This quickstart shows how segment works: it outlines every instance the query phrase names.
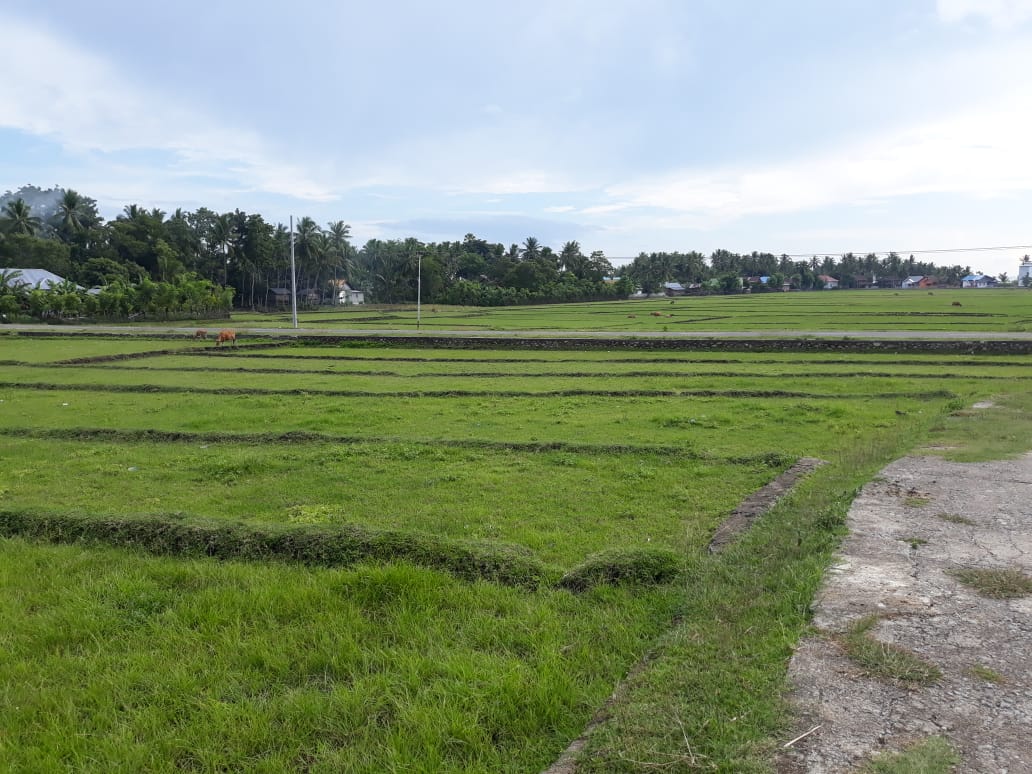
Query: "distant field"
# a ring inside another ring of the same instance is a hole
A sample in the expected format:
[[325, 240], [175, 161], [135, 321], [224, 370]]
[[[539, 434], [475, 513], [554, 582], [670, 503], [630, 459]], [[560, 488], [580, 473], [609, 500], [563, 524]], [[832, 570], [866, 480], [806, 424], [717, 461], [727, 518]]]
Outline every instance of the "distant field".
[[[651, 651], [658, 669], [672, 658], [694, 664], [615, 708], [613, 725], [593, 745], [587, 771], [652, 770], [689, 734], [693, 751], [727, 771], [763, 770], [768, 740], [784, 722], [778, 698], [783, 671], [852, 491], [887, 456], [916, 442], [945, 415], [978, 399], [1027, 391], [1032, 363], [1016, 357], [491, 350], [477, 351], [298, 345], [220, 353], [192, 340], [0, 337], [0, 524], [11, 536], [0, 539], [0, 767], [6, 770], [539, 771], [555, 759], [638, 660]], [[343, 564], [281, 560], [222, 561], [166, 550], [137, 551], [63, 537], [69, 518], [125, 547], [134, 528], [151, 537], [222, 529], [287, 541], [366, 532], [406, 550], [405, 559], [358, 558]], [[725, 558], [703, 552], [712, 531], [736, 504], [804, 455], [830, 460], [806, 485], [809, 506], [784, 509]], [[630, 579], [571, 592], [556, 585], [564, 573], [612, 558], [674, 557], [680, 574], [649, 580], [637, 564]], [[495, 554], [544, 569], [538, 581], [514, 586], [477, 568]], [[845, 297], [837, 292], [734, 299], [681, 299], [675, 302], [774, 308], [789, 301]], [[442, 549], [467, 558], [469, 572], [444, 569], [431, 554]], [[550, 310], [499, 310], [498, 326]], [[983, 292], [1018, 306], [1022, 293]], [[53, 525], [23, 534], [24, 522]]]
[[[420, 330], [487, 331], [509, 330], [608, 331], [612, 333], [722, 331], [908, 330], [916, 333], [932, 330], [977, 331], [1032, 331], [1032, 291], [1025, 289], [959, 290], [846, 290], [726, 296], [710, 296], [500, 308], [461, 308], [424, 304], [421, 310]], [[299, 313], [300, 328], [415, 331], [418, 311], [412, 307], [351, 307]], [[242, 327], [291, 327], [290, 312], [267, 314], [234, 313], [232, 324]]]

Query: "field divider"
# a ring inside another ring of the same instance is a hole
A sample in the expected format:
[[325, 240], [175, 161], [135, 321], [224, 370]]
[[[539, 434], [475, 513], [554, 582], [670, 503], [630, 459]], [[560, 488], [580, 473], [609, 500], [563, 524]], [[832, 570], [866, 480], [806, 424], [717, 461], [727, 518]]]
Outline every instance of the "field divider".
[[751, 527], [755, 521], [766, 513], [781, 499], [791, 491], [801, 478], [811, 473], [826, 462], [817, 458], [805, 457], [800, 459], [772, 481], [750, 495], [718, 526], [707, 547], [708, 552], [712, 554], [721, 552], [740, 535]]
[[445, 390], [399, 391], [321, 390], [303, 388], [276, 389], [264, 388], [224, 387], [213, 388], [150, 384], [127, 385], [29, 382], [0, 381], [0, 389], [17, 389], [59, 391], [128, 393], [173, 393], [252, 396], [315, 396], [357, 398], [491, 398], [618, 397], [642, 397], [703, 398], [707, 397], [773, 399], [785, 398], [838, 400], [866, 398], [932, 400], [956, 398], [956, 394], [948, 390], [901, 392], [832, 393], [778, 390], [676, 390], [599, 390], [577, 389], [532, 391], [510, 390]]
[[760, 464], [772, 467], [781, 467], [788, 464], [792, 457], [775, 451], [723, 456], [682, 446], [671, 445], [621, 444], [596, 444], [560, 441], [494, 441], [483, 439], [418, 439], [377, 436], [358, 436], [336, 435], [311, 431], [296, 431], [253, 433], [170, 431], [151, 429], [128, 430], [111, 428], [80, 428], [0, 428], [0, 437], [27, 438], [47, 440], [122, 443], [169, 443], [206, 444], [231, 443], [255, 445], [320, 443], [325, 444], [360, 445], [414, 444], [420, 446], [531, 453], [563, 452], [590, 455], [611, 455], [616, 454], [668, 456], [707, 462], [744, 465]]
[[[768, 358], [690, 358], [668, 357], [640, 358], [599, 358], [595, 359], [514, 357], [484, 359], [448, 357], [373, 356], [344, 354], [295, 354], [285, 355], [254, 352], [257, 347], [249, 347], [247, 353], [241, 353], [240, 357], [250, 359], [278, 359], [356, 362], [450, 363], [467, 364], [487, 363], [498, 364], [525, 363], [558, 364], [574, 363], [585, 364], [688, 364], [745, 365], [783, 365], [798, 363], [809, 365], [871, 365], [875, 362], [879, 365], [917, 365], [961, 367], [1032, 367], [1032, 362], [1025, 360], [995, 360], [990, 361], [948, 360], [879, 359], [875, 361], [854, 358], [808, 359], [802, 354], [792, 360]], [[177, 352], [182, 355], [197, 356], [218, 356], [222, 352], [209, 349], [188, 349]], [[306, 349], [306, 344], [291, 349]], [[12, 364], [21, 364], [16, 361], [6, 361]]]
[[29, 538], [52, 543], [87, 543], [142, 550], [158, 556], [201, 557], [240, 561], [284, 561], [324, 567], [342, 567], [369, 560], [383, 562], [406, 561], [422, 567], [443, 571], [467, 582], [485, 581], [531, 589], [554, 585], [562, 571], [547, 565], [522, 548], [501, 543], [452, 540], [428, 534], [345, 525], [330, 528], [307, 525], [257, 525], [179, 517], [96, 516], [77, 513], [51, 513], [22, 510], [0, 509], [0, 536]]
[[[202, 352], [213, 355], [220, 354], [225, 351], [236, 351], [237, 345], [223, 349], [214, 345], [203, 350], [197, 349], [165, 349], [131, 353], [123, 353], [66, 359], [45, 363], [22, 363], [27, 366], [79, 366], [142, 359], [170, 355], [178, 355]], [[286, 346], [289, 342], [280, 342], [265, 342], [247, 343], [239, 345], [239, 349], [248, 350], [277, 348]]]
[[[952, 379], [987, 380], [1032, 380], [1032, 374], [1010, 376], [993, 374], [927, 373], [860, 371], [838, 372], [805, 371], [760, 373], [744, 371], [577, 371], [527, 372], [479, 372], [467, 371], [460, 373], [436, 372], [404, 373], [386, 370], [358, 370], [344, 371], [295, 368], [267, 368], [243, 366], [220, 367], [216, 366], [160, 366], [144, 368], [121, 365], [106, 365], [104, 371], [130, 371], [139, 373], [162, 372], [189, 372], [223, 374], [304, 375], [342, 377], [387, 377], [401, 379], [447, 378], [478, 379], [512, 378], [527, 379], [543, 378], [596, 379], [655, 378], [685, 379], [706, 378], [722, 379], [739, 378], [767, 379], [826, 378], [830, 379], [877, 378], [948, 380]], [[81, 361], [59, 361], [51, 363], [17, 362], [6, 364], [29, 368], [84, 368], [105, 362], [99, 359], [85, 359]]]

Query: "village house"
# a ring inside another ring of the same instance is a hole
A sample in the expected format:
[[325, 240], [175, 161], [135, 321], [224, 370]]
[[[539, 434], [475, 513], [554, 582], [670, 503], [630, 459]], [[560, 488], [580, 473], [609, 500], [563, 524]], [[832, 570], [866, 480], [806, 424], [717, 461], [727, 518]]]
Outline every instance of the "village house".
[[995, 287], [999, 284], [997, 279], [988, 275], [980, 274], [969, 274], [962, 278], [961, 282], [963, 288], [990, 288]]
[[839, 280], [828, 275], [818, 275], [817, 279], [822, 283], [824, 289], [837, 289], [839, 286]]

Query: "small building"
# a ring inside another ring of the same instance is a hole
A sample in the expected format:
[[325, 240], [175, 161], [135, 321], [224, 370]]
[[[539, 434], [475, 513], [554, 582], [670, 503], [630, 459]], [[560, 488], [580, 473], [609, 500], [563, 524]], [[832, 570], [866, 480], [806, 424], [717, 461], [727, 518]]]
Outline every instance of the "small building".
[[990, 288], [995, 287], [999, 284], [997, 279], [988, 275], [980, 274], [969, 274], [962, 278], [961, 283], [963, 288]]
[[670, 296], [682, 296], [686, 294], [687, 290], [681, 283], [675, 282], [667, 282], [662, 284], [665, 295]]
[[364, 291], [358, 290], [351, 287], [345, 279], [330, 280], [331, 287], [334, 288], [333, 299], [334, 304], [347, 306], [352, 305], [360, 305], [364, 304]]
[[921, 283], [927, 279], [927, 278], [921, 275], [912, 275], [903, 280], [900, 287], [903, 289], [916, 289], [922, 287]]
[[817, 279], [822, 283], [824, 289], [837, 289], [839, 286], [839, 280], [828, 275], [818, 275]]
[[290, 306], [291, 292], [288, 288], [270, 288], [269, 292], [272, 297], [273, 303], [276, 306]]

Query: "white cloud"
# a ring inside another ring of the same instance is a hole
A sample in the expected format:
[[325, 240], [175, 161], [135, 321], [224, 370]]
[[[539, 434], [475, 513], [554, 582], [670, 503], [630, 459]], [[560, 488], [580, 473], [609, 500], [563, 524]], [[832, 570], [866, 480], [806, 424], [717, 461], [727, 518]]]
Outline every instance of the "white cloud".
[[758, 166], [703, 169], [692, 168], [609, 186], [606, 191], [615, 201], [612, 206], [654, 208], [682, 214], [713, 227], [745, 216], [804, 211], [835, 205], [848, 205], [920, 194], [949, 193], [985, 198], [1032, 190], [1032, 144], [1028, 144], [1028, 126], [1032, 125], [1032, 101], [1024, 94], [1012, 94], [1009, 99], [978, 106], [960, 114], [887, 133], [873, 138], [808, 156]]
[[570, 212], [576, 209], [574, 206], [566, 205], [562, 206], [555, 206], [545, 207], [543, 211], [550, 213], [554, 213], [558, 214]]
[[103, 58], [59, 38], [44, 29], [8, 16], [0, 24], [0, 70], [13, 76], [0, 80], [0, 126], [53, 140], [76, 155], [133, 151], [171, 153], [177, 172], [234, 179], [237, 189], [282, 193], [314, 201], [335, 199], [333, 191], [288, 163], [280, 162], [255, 132], [222, 125], [167, 96], [134, 83]]
[[937, 11], [940, 19], [947, 23], [957, 23], [972, 18], [980, 18], [988, 21], [992, 26], [1003, 29], [1018, 26], [1032, 19], [1032, 0], [937, 0]]

